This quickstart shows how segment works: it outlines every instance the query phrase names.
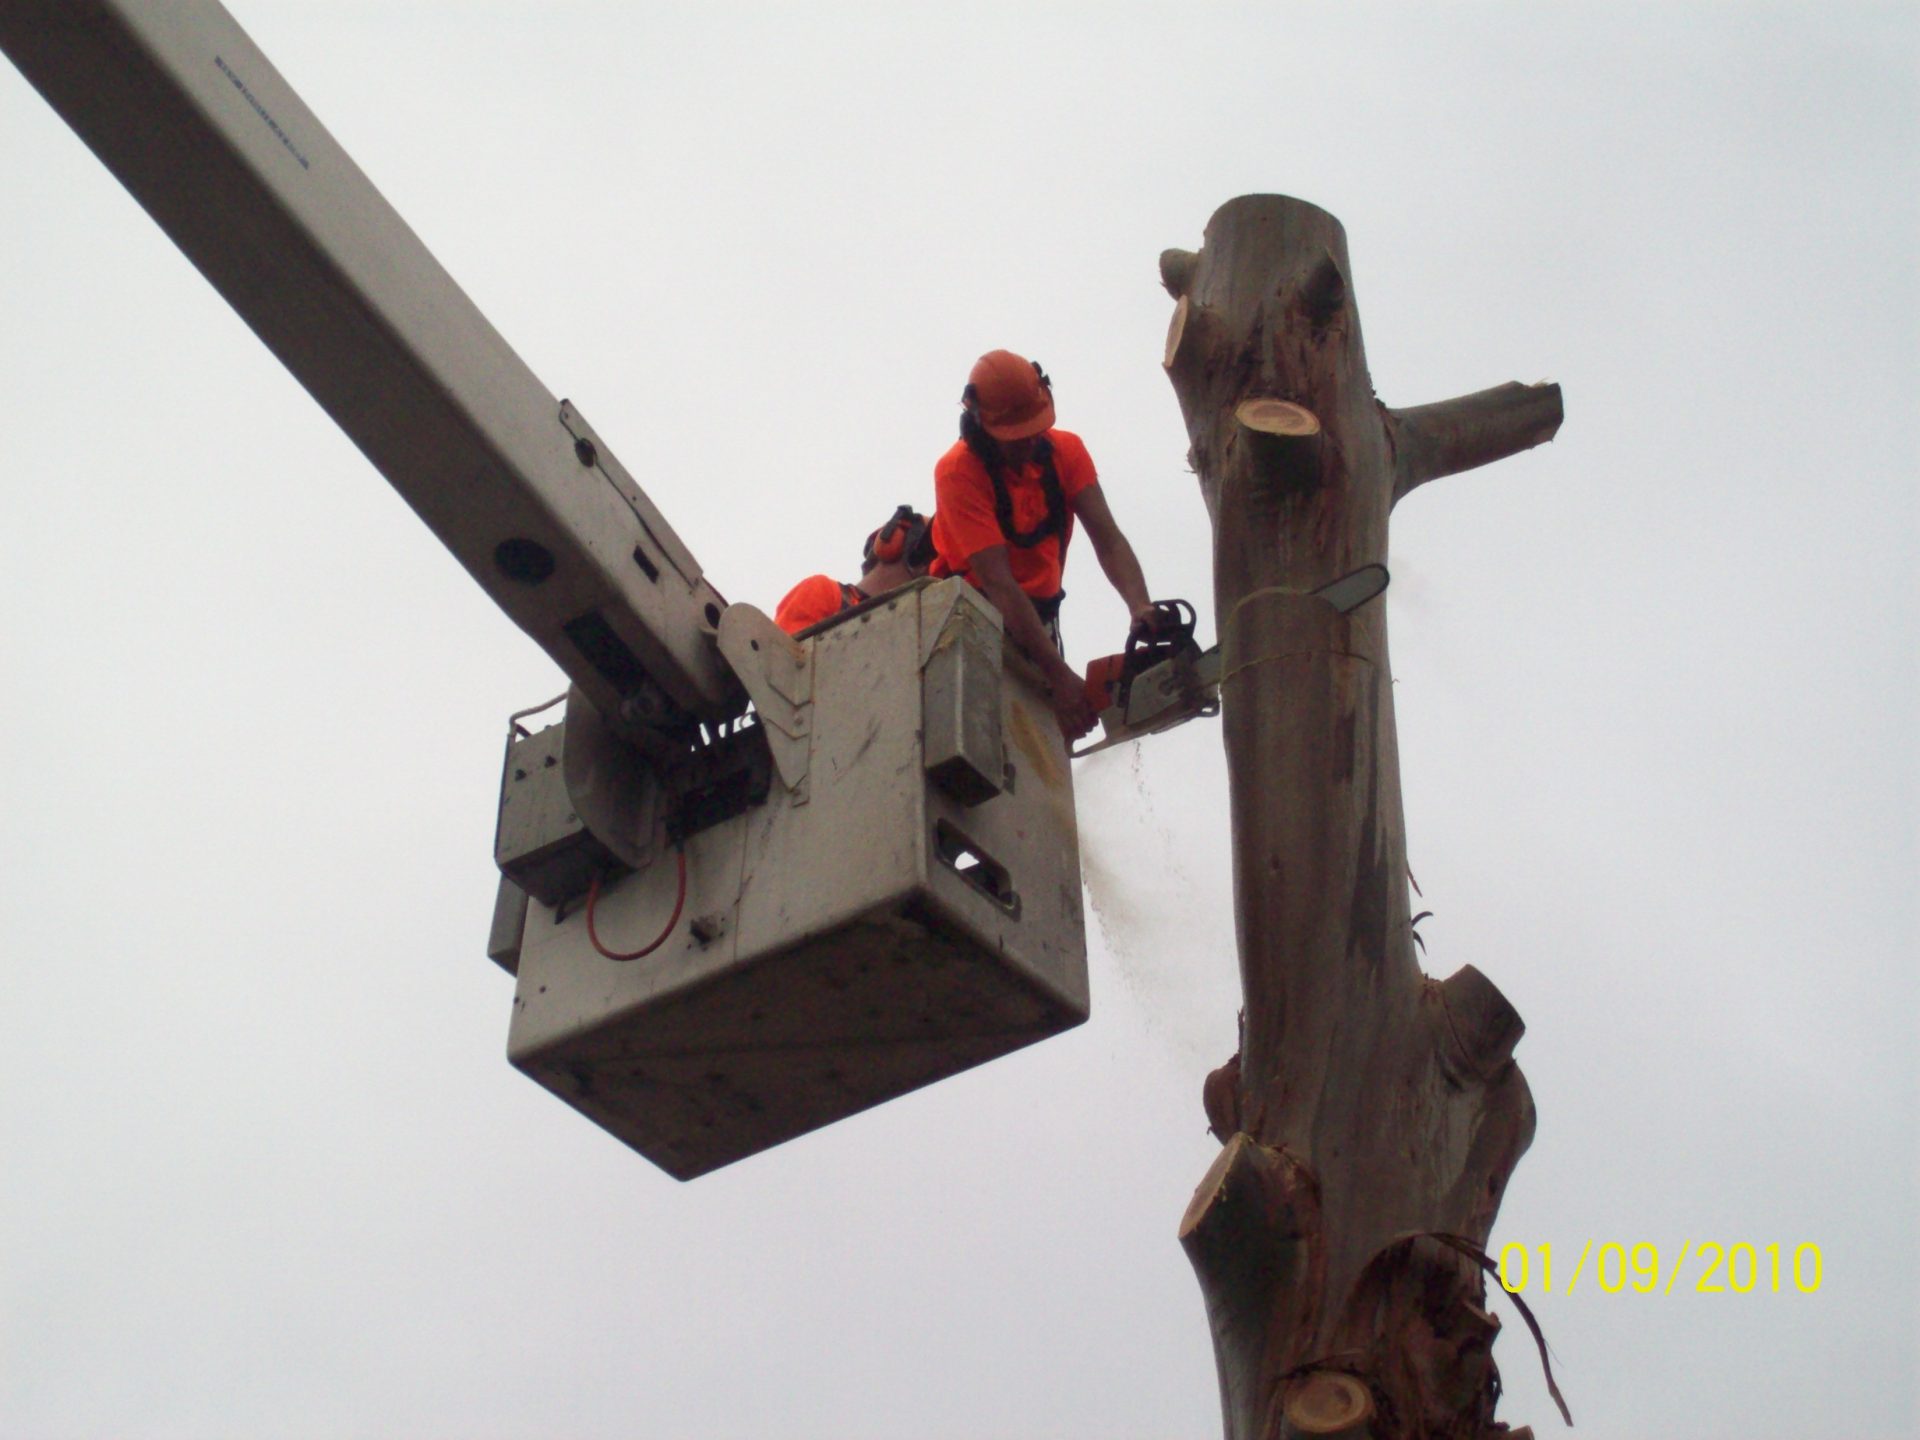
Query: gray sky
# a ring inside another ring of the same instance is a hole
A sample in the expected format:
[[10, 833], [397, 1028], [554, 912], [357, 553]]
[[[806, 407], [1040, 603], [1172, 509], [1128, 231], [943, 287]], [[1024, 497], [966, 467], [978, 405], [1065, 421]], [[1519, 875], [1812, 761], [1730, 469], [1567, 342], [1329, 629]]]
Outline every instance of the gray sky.
[[[859, 538], [901, 500], [926, 501], [968, 363], [997, 344], [1042, 358], [1158, 593], [1208, 597], [1207, 529], [1159, 355], [1169, 307], [1154, 262], [1239, 192], [1298, 194], [1344, 220], [1376, 389], [1401, 406], [1543, 375], [1564, 385], [1568, 420], [1554, 446], [1422, 489], [1394, 518], [1390, 612], [1410, 844], [1433, 971], [1478, 965], [1517, 1003], [1540, 1124], [1494, 1233], [1572, 1259], [1586, 1242], [1818, 1244], [1819, 1293], [1674, 1294], [1530, 1293], [1584, 1436], [1909, 1433], [1916, 1418], [1915, 821], [1916, 22], [1911, 7], [1744, 5], [655, 6], [242, 4], [241, 22], [547, 384], [575, 400], [732, 597], [769, 605], [802, 573], [855, 568]], [[1206, 1436], [1219, 1430], [1210, 1345], [1174, 1225], [1210, 1158], [1199, 1080], [1231, 1050], [1236, 999], [1219, 731], [1199, 724], [1079, 769], [1096, 1013], [1087, 1027], [687, 1186], [669, 1180], [505, 1065], [510, 981], [483, 958], [503, 717], [561, 682], [12, 69], [0, 70], [0, 616], [9, 762], [1, 774], [0, 1435]], [[1559, 1430], [1519, 1319], [1500, 1299], [1507, 1420]], [[1066, 627], [1073, 654], [1113, 648], [1125, 617], [1083, 556]]]

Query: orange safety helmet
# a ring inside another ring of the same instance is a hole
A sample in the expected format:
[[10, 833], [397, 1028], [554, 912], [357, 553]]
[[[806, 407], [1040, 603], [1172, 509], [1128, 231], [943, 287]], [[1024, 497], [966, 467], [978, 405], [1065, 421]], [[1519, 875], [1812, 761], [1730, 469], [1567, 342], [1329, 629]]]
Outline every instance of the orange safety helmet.
[[995, 440], [1012, 441], [1034, 436], [1053, 426], [1055, 417], [1050, 381], [1041, 366], [1007, 350], [994, 350], [980, 357], [972, 369], [961, 402]]

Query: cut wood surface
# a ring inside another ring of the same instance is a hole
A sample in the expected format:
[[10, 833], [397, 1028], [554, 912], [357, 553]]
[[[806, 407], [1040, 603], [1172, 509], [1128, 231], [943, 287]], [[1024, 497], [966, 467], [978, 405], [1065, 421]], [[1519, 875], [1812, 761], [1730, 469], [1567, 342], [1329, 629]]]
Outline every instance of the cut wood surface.
[[1236, 407], [1235, 418], [1248, 429], [1283, 436], [1306, 436], [1318, 434], [1321, 428], [1318, 418], [1306, 407], [1289, 401], [1262, 397], [1244, 400]]
[[1363, 1382], [1345, 1372], [1313, 1371], [1292, 1381], [1286, 1396], [1283, 1413], [1294, 1429], [1305, 1435], [1358, 1437], [1376, 1411], [1371, 1392]]
[[1169, 323], [1169, 328], [1163, 355], [1163, 368], [1171, 369], [1183, 339], [1191, 304], [1182, 296], [1177, 302]]
[[1243, 1007], [1241, 1053], [1207, 1079], [1205, 1111], [1225, 1145], [1180, 1225], [1214, 1332], [1226, 1433], [1233, 1440], [1312, 1434], [1488, 1439], [1508, 1433], [1493, 1417], [1498, 1385], [1484, 1276], [1458, 1249], [1420, 1238], [1439, 1231], [1485, 1246], [1506, 1182], [1533, 1135], [1534, 1106], [1512, 1054], [1524, 1025], [1493, 983], [1470, 965], [1440, 984], [1422, 974], [1414, 952], [1384, 602], [1342, 614], [1308, 592], [1366, 564], [1388, 561], [1388, 517], [1397, 500], [1421, 484], [1551, 439], [1562, 413], [1558, 387], [1511, 385], [1397, 412], [1377, 402], [1367, 370], [1344, 231], [1332, 216], [1297, 199], [1249, 195], [1219, 209], [1198, 252], [1167, 250], [1159, 268], [1178, 308], [1165, 354], [1213, 530]]

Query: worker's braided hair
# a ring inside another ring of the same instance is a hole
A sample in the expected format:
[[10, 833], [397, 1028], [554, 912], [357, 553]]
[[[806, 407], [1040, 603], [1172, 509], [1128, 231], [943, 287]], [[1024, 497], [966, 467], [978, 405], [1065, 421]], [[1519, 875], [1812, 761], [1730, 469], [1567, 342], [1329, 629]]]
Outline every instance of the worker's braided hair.
[[1022, 531], [1015, 526], [1006, 462], [998, 442], [988, 433], [973, 411], [974, 386], [967, 386], [960, 421], [960, 436], [985, 470], [993, 486], [996, 518], [1001, 532], [1010, 544], [1024, 549], [1033, 548], [1052, 536], [1066, 541], [1068, 512], [1054, 459], [1052, 443], [1045, 434], [1034, 437], [1033, 457], [1041, 467], [1041, 485], [1047, 508], [1045, 515], [1036, 527]]

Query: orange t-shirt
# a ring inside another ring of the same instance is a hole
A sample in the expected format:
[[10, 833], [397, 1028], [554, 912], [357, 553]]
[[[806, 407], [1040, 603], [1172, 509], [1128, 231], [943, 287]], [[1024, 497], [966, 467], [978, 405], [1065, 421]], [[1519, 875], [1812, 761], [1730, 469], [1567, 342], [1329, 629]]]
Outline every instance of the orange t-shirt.
[[[938, 554], [932, 572], [938, 575], [961, 575], [973, 580], [968, 563], [975, 554], [996, 545], [1007, 545], [1012, 574], [1024, 592], [1035, 599], [1046, 599], [1061, 592], [1065, 551], [1074, 526], [1070, 507], [1064, 536], [1050, 536], [1029, 549], [1012, 544], [1001, 530], [995, 511], [993, 483], [984, 466], [963, 441], [959, 441], [935, 464], [935, 512], [931, 533]], [[1073, 433], [1056, 429], [1043, 432], [1053, 446], [1053, 460], [1065, 501], [1098, 482], [1096, 471], [1084, 443]], [[1039, 463], [1033, 460], [1007, 478], [1014, 528], [1028, 532], [1044, 521], [1047, 511]]]
[[805, 578], [792, 588], [779, 604], [775, 617], [776, 624], [791, 636], [866, 598], [856, 590], [822, 573]]

